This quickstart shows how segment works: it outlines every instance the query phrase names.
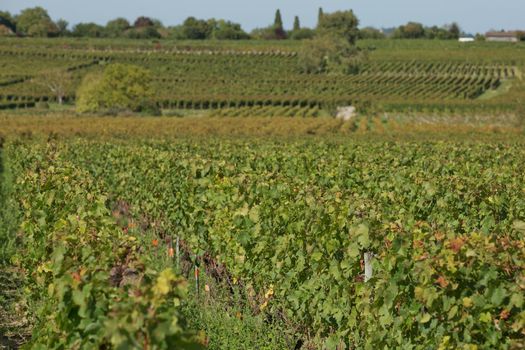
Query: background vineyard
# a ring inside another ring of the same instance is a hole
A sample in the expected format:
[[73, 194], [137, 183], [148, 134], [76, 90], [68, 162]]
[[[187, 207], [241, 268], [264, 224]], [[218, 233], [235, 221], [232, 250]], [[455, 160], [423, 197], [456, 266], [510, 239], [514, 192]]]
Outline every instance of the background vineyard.
[[[83, 44], [71, 41], [28, 40], [20, 43], [3, 38], [0, 42], [0, 108], [32, 107], [38, 101], [51, 101], [56, 98], [45, 87], [36, 85], [30, 80], [42, 72], [54, 68], [59, 68], [72, 73], [74, 82], [67, 93], [67, 99], [72, 100], [83, 76], [92, 71], [101, 71], [105, 64], [112, 62], [130, 63], [148, 68], [153, 74], [158, 93], [155, 102], [164, 109], [216, 109], [261, 106], [285, 106], [329, 109], [335, 106], [354, 104], [368, 106], [387, 111], [438, 111], [507, 112], [515, 110], [522, 102], [520, 97], [524, 90], [521, 75], [525, 61], [522, 46], [479, 44], [461, 46], [456, 43], [415, 44], [402, 41], [364, 41], [360, 45], [369, 52], [369, 60], [357, 75], [302, 74], [298, 63], [299, 44], [290, 43], [266, 43], [248, 42], [224, 44], [189, 44], [144, 42], [138, 43], [89, 40]], [[511, 86], [510, 90], [489, 99], [480, 98], [490, 91], [495, 91], [503, 85]]]

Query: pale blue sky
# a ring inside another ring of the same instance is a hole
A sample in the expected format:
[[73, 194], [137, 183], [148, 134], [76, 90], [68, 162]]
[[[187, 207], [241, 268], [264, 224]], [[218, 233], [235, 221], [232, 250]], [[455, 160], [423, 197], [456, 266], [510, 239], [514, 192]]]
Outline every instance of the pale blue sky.
[[405, 23], [410, 20], [418, 21], [428, 25], [441, 25], [456, 21], [468, 32], [484, 32], [490, 29], [525, 29], [525, 0], [350, 0], [190, 0], [149, 0], [145, 1], [127, 0], [0, 0], [0, 10], [6, 10], [16, 14], [25, 7], [42, 6], [48, 10], [53, 19], [64, 18], [72, 24], [91, 21], [104, 24], [109, 20], [121, 16], [132, 20], [141, 15], [159, 18], [165, 25], [180, 24], [188, 15], [200, 18], [224, 18], [241, 23], [246, 30], [268, 25], [273, 21], [275, 9], [280, 8], [287, 28], [292, 26], [294, 16], [299, 15], [304, 26], [313, 26], [316, 22], [318, 8], [322, 6], [326, 12], [342, 9], [354, 9], [363, 26], [390, 27]]

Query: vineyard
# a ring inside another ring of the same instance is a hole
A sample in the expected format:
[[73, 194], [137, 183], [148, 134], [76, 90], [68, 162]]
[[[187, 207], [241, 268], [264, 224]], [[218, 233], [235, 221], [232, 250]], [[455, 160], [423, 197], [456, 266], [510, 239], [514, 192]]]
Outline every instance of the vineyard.
[[[85, 139], [50, 133], [46, 139], [14, 131], [4, 146], [3, 213], [17, 213], [10, 222], [18, 222], [19, 229], [5, 230], [3, 255], [16, 270], [28, 272], [23, 282], [29, 310], [34, 310], [32, 344], [33, 348], [80, 347], [166, 348], [172, 346], [221, 348], [218, 339], [196, 331], [179, 308], [194, 299], [204, 304], [221, 284], [241, 297], [230, 296], [229, 306], [240, 303], [267, 324], [285, 324], [284, 340], [265, 344], [267, 349], [343, 349], [392, 348], [415, 349], [519, 349], [525, 347], [525, 247], [523, 237], [525, 230], [524, 148], [520, 136], [505, 135], [505, 141], [449, 140], [391, 142], [378, 139], [276, 139], [158, 140], [123, 137]], [[134, 125], [117, 119], [130, 136], [138, 135]], [[62, 127], [75, 136], [70, 124]]]
[[[525, 348], [525, 153], [524, 141], [525, 52], [523, 44], [460, 43], [439, 41], [379, 40], [358, 42], [368, 57], [357, 73], [344, 75], [338, 73], [306, 74], [300, 68], [301, 43], [292, 41], [179, 41], [1, 38], [0, 43], [0, 311], [0, 349], [246, 349], [275, 350], [415, 349], [516, 350]], [[114, 62], [144, 67], [153, 76], [155, 116], [128, 111], [109, 116], [76, 113], [73, 109], [78, 87], [88, 74], [102, 71]], [[348, 120], [333, 117], [339, 107], [356, 106], [358, 113]], [[58, 77], [68, 81], [60, 97], [45, 84]]]
[[[4, 38], [0, 43], [0, 109], [31, 107], [41, 101], [52, 101], [57, 98], [43, 86], [35, 84], [32, 79], [51, 69], [60, 68], [73, 74], [73, 82], [68, 88], [66, 99], [72, 101], [80, 81], [88, 72], [100, 70], [108, 63], [127, 63], [145, 67], [153, 73], [158, 93], [155, 102], [164, 109], [233, 109], [241, 107], [295, 107], [328, 109], [341, 105], [373, 106], [377, 109], [399, 111], [413, 110], [426, 111], [464, 110], [494, 112], [514, 111], [522, 102], [523, 87], [521, 74], [525, 61], [521, 46], [487, 46], [461, 47], [453, 45], [443, 48], [436, 44], [420, 48], [400, 42], [397, 48], [377, 43], [362, 42], [363, 49], [369, 52], [369, 58], [358, 74], [350, 75], [318, 74], [302, 74], [298, 62], [299, 45], [271, 43], [266, 45], [255, 43], [204, 46], [190, 43], [182, 47], [165, 43], [144, 43], [140, 46], [113, 42], [88, 42], [83, 46], [76, 42], [35, 40], [17, 43]], [[490, 99], [480, 98], [489, 92], [497, 91], [504, 83], [511, 87], [510, 91]], [[314, 111], [305, 114], [315, 115]]]

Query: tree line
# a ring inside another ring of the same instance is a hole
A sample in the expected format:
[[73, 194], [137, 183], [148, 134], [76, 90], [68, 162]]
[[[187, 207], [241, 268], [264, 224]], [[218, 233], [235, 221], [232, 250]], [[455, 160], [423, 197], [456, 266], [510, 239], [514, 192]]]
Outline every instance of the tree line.
[[[181, 24], [173, 26], [166, 26], [159, 20], [143, 16], [138, 17], [133, 23], [122, 17], [111, 20], [104, 25], [91, 22], [87, 23], [79, 23], [73, 26], [63, 19], [53, 21], [46, 10], [40, 6], [23, 10], [17, 15], [13, 15], [8, 12], [0, 11], [0, 35], [13, 35], [33, 37], [75, 37], [108, 38], [153, 39], [165, 38], [183, 40], [204, 40], [208, 39], [227, 40], [244, 40], [248, 39], [271, 40], [282, 40], [289, 39], [296, 40], [311, 39], [315, 37], [324, 14], [323, 9], [319, 9], [317, 28], [302, 27], [299, 16], [295, 16], [293, 26], [289, 31], [285, 29], [280, 10], [276, 11], [273, 24], [263, 28], [257, 28], [249, 33], [244, 30], [240, 24], [221, 19], [200, 19], [193, 17], [189, 17]], [[458, 39], [462, 33], [458, 24], [454, 23], [441, 27], [436, 26], [428, 27], [416, 22], [411, 22], [386, 31], [371, 27], [358, 29], [357, 37], [361, 39], [381, 39], [389, 37], [403, 39]]]

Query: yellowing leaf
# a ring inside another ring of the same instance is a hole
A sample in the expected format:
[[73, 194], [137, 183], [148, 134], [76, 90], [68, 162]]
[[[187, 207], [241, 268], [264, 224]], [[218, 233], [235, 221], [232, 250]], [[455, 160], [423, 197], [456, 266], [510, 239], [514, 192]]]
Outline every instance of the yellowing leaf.
[[163, 271], [162, 271], [157, 279], [155, 286], [155, 294], [159, 295], [160, 296], [166, 295], [170, 292], [171, 288], [171, 285], [174, 280], [176, 280], [176, 277], [171, 269], [167, 269]]
[[422, 324], [429, 322], [431, 319], [431, 315], [427, 313], [425, 313], [420, 320], [420, 323], [424, 323]]
[[465, 297], [462, 299], [463, 305], [465, 308], [469, 308], [472, 307], [473, 303], [472, 299], [468, 297]]

